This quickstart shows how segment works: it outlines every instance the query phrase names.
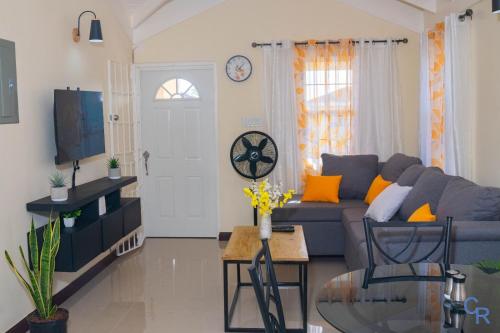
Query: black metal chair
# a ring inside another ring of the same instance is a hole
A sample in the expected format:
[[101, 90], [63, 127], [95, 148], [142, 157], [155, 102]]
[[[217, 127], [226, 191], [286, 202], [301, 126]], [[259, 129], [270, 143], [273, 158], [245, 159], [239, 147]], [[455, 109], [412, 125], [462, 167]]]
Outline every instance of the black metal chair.
[[[452, 218], [449, 216], [445, 222], [420, 223], [392, 222], [381, 223], [368, 218], [363, 219], [368, 259], [368, 267], [366, 271], [363, 287], [366, 288], [368, 284], [384, 282], [395, 280], [429, 280], [427, 281], [437, 280], [441, 281], [445, 279], [444, 271], [449, 269], [450, 265], [450, 250], [451, 240]], [[410, 249], [417, 235], [417, 231], [422, 228], [439, 228], [441, 231], [439, 238], [435, 245], [427, 252], [412, 260], [403, 260], [399, 258]], [[413, 229], [407, 241], [397, 253], [393, 255], [389, 254], [378, 241], [373, 230], [379, 228]], [[413, 274], [408, 276], [373, 278], [376, 265], [374, 255], [374, 246], [385, 260], [392, 264], [408, 264]], [[442, 263], [439, 265], [442, 276], [422, 276], [417, 274], [411, 264], [426, 262], [435, 262], [430, 259], [435, 254], [442, 244], [444, 244], [443, 249]]]
[[[260, 312], [263, 320], [266, 333], [285, 333], [286, 329], [282, 304], [275, 272], [269, 247], [267, 240], [262, 240], [263, 247], [262, 248], [253, 259], [251, 265], [248, 269], [257, 300]], [[270, 310], [271, 300], [274, 304], [276, 309], [276, 316]], [[262, 271], [263, 264], [265, 264], [265, 277]]]

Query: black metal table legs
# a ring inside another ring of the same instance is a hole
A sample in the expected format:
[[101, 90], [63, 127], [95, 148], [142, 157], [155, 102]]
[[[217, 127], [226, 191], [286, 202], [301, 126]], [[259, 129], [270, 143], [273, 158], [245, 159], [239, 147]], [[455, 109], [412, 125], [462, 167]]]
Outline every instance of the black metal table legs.
[[[241, 282], [241, 264], [246, 264], [243, 262], [223, 261], [223, 282], [224, 304], [224, 326], [225, 332], [264, 332], [264, 328], [232, 327], [231, 323], [234, 312], [239, 297], [240, 287], [252, 287], [251, 282]], [[308, 276], [308, 263], [291, 263], [273, 263], [276, 265], [293, 265], [298, 266], [298, 281], [282, 282], [278, 283], [280, 287], [295, 287], [299, 288], [301, 307], [303, 322], [303, 327], [298, 329], [287, 329], [287, 332], [295, 333], [296, 332], [307, 333], [307, 302], [308, 296], [307, 292]], [[237, 270], [236, 279], [237, 284], [230, 304], [229, 303], [228, 269], [230, 264], [235, 265]]]

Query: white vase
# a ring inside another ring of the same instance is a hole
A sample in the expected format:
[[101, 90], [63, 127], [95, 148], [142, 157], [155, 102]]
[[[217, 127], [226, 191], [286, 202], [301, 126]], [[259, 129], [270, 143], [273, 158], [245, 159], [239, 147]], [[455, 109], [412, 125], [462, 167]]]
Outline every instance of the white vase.
[[74, 226], [75, 222], [75, 217], [70, 217], [72, 218], [63, 218], [64, 224], [65, 227], [70, 228]]
[[68, 191], [67, 187], [52, 187], [51, 190], [51, 200], [57, 202], [66, 201], [68, 198]]
[[271, 215], [269, 214], [265, 214], [261, 216], [260, 227], [260, 238], [263, 239], [270, 239], [272, 234], [272, 228]]
[[108, 178], [111, 179], [115, 180], [116, 179], [120, 179], [121, 177], [121, 169], [119, 168], [109, 168], [108, 171]]

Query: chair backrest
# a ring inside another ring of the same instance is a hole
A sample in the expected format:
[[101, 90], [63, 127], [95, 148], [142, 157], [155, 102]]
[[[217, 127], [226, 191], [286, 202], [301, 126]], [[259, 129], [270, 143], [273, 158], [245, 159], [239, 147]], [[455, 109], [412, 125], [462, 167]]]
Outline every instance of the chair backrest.
[[[260, 312], [263, 320], [266, 333], [285, 333], [286, 331], [283, 309], [276, 276], [268, 243], [265, 239], [261, 241], [263, 246], [253, 259], [251, 265], [248, 269], [259, 307]], [[277, 318], [270, 310], [270, 306], [271, 300], [275, 305]], [[265, 276], [263, 273], [262, 268], [263, 260], [265, 263]]]
[[[451, 234], [452, 222], [452, 218], [449, 216], [445, 222], [419, 223], [395, 222], [390, 222], [382, 223], [374, 221], [368, 218], [363, 218], [365, 236], [368, 255], [368, 260], [369, 268], [372, 269], [375, 267], [374, 252], [373, 246], [375, 246], [381, 255], [392, 263], [396, 264], [411, 263], [429, 262], [432, 256], [442, 244], [444, 244], [443, 255], [443, 262], [445, 269], [449, 269]], [[441, 233], [439, 238], [435, 245], [426, 253], [414, 259], [405, 262], [398, 257], [408, 252], [417, 235], [417, 230], [420, 228], [441, 228]], [[409, 236], [406, 244], [395, 254], [390, 254], [381, 246], [376, 237], [374, 231], [377, 228], [395, 228], [412, 229], [412, 232]]]

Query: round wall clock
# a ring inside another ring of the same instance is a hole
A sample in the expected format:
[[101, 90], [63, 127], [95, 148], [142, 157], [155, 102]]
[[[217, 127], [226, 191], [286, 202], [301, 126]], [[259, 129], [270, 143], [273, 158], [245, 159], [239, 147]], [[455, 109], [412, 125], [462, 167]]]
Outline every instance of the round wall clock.
[[228, 60], [226, 66], [226, 73], [229, 78], [233, 81], [238, 82], [242, 82], [246, 80], [251, 76], [252, 72], [252, 65], [250, 61], [247, 57], [240, 55], [235, 55]]

